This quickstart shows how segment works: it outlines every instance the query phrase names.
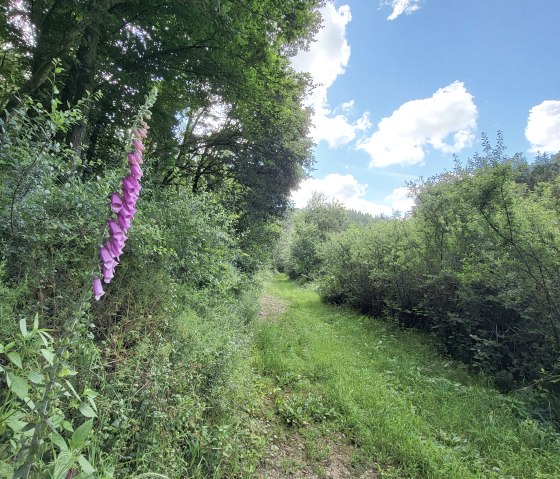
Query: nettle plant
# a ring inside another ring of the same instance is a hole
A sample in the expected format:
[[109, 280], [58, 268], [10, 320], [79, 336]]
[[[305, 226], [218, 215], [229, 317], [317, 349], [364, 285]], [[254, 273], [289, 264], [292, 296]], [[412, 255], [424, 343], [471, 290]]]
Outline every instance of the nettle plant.
[[143, 140], [147, 135], [148, 127], [145, 120], [150, 118], [150, 111], [158, 92], [154, 89], [147, 97], [144, 105], [139, 109], [127, 137], [126, 150], [127, 165], [123, 167], [124, 173], [120, 191], [110, 194], [109, 207], [112, 213], [99, 245], [75, 312], [65, 323], [60, 335], [39, 327], [39, 318], [37, 314], [29, 327], [25, 318], [20, 321], [18, 337], [6, 344], [0, 344], [0, 373], [4, 375], [8, 389], [0, 408], [0, 436], [4, 439], [0, 445], [0, 477], [25, 478], [39, 478], [46, 477], [60, 479], [93, 477], [97, 472], [86, 452], [90, 443], [97, 411], [95, 391], [87, 387], [77, 392], [78, 372], [72, 367], [71, 348], [87, 331], [87, 312], [91, 304], [92, 294], [97, 302], [104, 294], [102, 282], [108, 284], [113, 277], [127, 238], [126, 234], [131, 226], [141, 188]]

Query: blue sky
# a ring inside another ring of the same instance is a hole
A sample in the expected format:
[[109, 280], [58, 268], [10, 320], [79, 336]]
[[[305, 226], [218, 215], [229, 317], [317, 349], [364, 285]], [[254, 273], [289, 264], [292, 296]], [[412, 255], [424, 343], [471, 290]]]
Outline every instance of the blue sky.
[[560, 36], [557, 31], [560, 20], [560, 0], [353, 0], [328, 2], [323, 9], [323, 25], [309, 51], [300, 53], [293, 61], [294, 69], [310, 72], [318, 85], [307, 102], [314, 108], [315, 170], [292, 196], [297, 207], [304, 206], [314, 190], [343, 202], [351, 208], [376, 214], [411, 208], [410, 199], [406, 198], [405, 181], [433, 175], [453, 167], [453, 153], [465, 160], [480, 150], [480, 136], [485, 131], [493, 142], [499, 129], [503, 132], [508, 153], [522, 152], [530, 161], [538, 151], [553, 153], [560, 151]]

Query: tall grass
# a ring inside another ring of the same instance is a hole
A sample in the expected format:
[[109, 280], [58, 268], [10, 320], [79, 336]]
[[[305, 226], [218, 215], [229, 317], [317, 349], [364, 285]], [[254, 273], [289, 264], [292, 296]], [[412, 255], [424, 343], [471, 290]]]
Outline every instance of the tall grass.
[[379, 321], [362, 316], [348, 309], [321, 304], [318, 295], [290, 284], [284, 276], [277, 276], [270, 288], [272, 293], [286, 299], [291, 306], [287, 313], [276, 321], [262, 322], [257, 338], [259, 357], [258, 364], [262, 372], [295, 395], [319, 397], [338, 412], [338, 427], [350, 435], [365, 457], [381, 465], [381, 474], [387, 477], [436, 478], [560, 478], [560, 436], [527, 417], [522, 399], [511, 395], [504, 395], [493, 389], [483, 377], [470, 374], [464, 366], [440, 355], [429, 337], [412, 331], [401, 331]]

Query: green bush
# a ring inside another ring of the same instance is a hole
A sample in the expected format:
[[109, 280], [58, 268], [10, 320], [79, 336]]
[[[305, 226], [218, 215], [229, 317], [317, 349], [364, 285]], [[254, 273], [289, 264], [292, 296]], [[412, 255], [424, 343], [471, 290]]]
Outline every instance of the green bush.
[[[445, 352], [491, 375], [499, 388], [505, 391], [533, 384], [541, 391], [547, 390], [548, 419], [558, 403], [560, 368], [560, 211], [558, 199], [560, 178], [543, 170], [549, 168], [555, 172], [557, 161], [539, 162], [534, 166], [538, 174], [517, 156], [512, 159], [504, 157], [500, 145], [483, 157], [476, 157], [466, 166], [438, 176], [415, 186], [417, 204], [411, 217], [404, 219], [382, 219], [363, 225], [339, 224], [338, 213], [325, 209], [326, 220], [311, 207], [297, 214], [290, 241], [287, 270], [293, 277], [306, 276], [317, 279], [323, 300], [348, 304], [368, 314], [393, 318], [400, 326], [418, 328], [434, 334], [439, 338]], [[547, 413], [540, 408], [539, 416], [546, 417]], [[533, 181], [537, 178], [547, 178], [544, 182]]]

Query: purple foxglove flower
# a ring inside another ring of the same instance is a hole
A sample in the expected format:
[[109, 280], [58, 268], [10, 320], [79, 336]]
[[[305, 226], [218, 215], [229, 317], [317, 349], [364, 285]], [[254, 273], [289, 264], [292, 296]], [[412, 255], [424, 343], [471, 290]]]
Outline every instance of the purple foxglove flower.
[[99, 255], [102, 262], [105, 263], [109, 263], [113, 261], [113, 256], [112, 254], [106, 246], [102, 246], [99, 251]]
[[125, 241], [126, 237], [124, 235], [121, 237], [114, 237], [106, 242], [106, 246], [114, 258], [118, 261], [121, 255], [125, 245]]
[[122, 207], [122, 200], [118, 193], [117, 192], [113, 192], [110, 197], [110, 206], [112, 211], [116, 214], [119, 212]]
[[135, 153], [137, 152], [130, 152], [127, 154], [127, 158], [130, 166], [131, 165], [137, 164], [136, 154]]
[[115, 271], [115, 266], [107, 266], [104, 264], [102, 268], [103, 281], [107, 284], [110, 283], [111, 279], [114, 277]]
[[138, 195], [125, 191], [123, 195], [123, 197], [124, 205], [129, 209], [134, 208], [136, 204], [138, 199]]
[[133, 142], [133, 146], [136, 151], [144, 151], [144, 146], [142, 142], [140, 140], [136, 139]]
[[123, 207], [123, 209], [119, 212], [118, 217], [118, 222], [121, 227], [124, 230], [122, 231], [126, 231], [130, 228], [133, 216], [127, 209]]
[[138, 179], [140, 179], [142, 176], [142, 171], [139, 165], [136, 164], [132, 164], [130, 167], [130, 171], [132, 175], [133, 176]]
[[136, 161], [137, 164], [139, 165], [143, 164], [142, 154], [143, 153], [139, 151], [135, 151], [134, 154]]
[[114, 237], [117, 238], [124, 237], [122, 238], [126, 239], [126, 237], [123, 231], [116, 221], [113, 219], [109, 219], [107, 223], [110, 234]]
[[123, 191], [127, 191], [132, 192], [138, 195], [140, 193], [141, 187], [140, 183], [138, 181], [134, 176], [130, 175], [125, 178], [124, 178], [122, 183], [123, 187]]
[[140, 138], [146, 138], [147, 134], [147, 128], [144, 127], [137, 131], [139, 132]]
[[92, 285], [93, 291], [95, 298], [96, 301], [100, 301], [99, 300], [105, 293], [103, 290], [100, 278], [96, 276], [93, 280]]

